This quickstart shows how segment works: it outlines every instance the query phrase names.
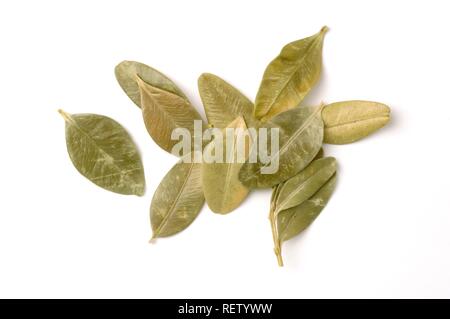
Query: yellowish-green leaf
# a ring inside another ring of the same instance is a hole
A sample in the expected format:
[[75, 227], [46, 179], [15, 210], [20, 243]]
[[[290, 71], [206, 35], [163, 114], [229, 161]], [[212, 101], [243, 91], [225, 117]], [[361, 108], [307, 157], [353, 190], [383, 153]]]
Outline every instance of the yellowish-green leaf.
[[136, 77], [137, 76], [145, 82], [153, 86], [177, 95], [187, 100], [186, 96], [183, 93], [169, 78], [160, 72], [142, 63], [133, 61], [123, 61], [116, 66], [115, 73], [116, 78], [119, 84], [124, 91], [135, 104], [140, 107], [141, 105], [141, 100], [140, 93]]
[[[220, 141], [214, 140], [206, 146], [204, 154], [214, 154], [221, 151], [223, 162], [218, 163], [214, 162], [210, 163], [206, 162], [202, 163], [202, 175], [204, 194], [208, 205], [212, 211], [216, 213], [225, 214], [230, 212], [239, 206], [242, 201], [248, 196], [249, 189], [240, 182], [238, 177], [240, 168], [248, 156], [250, 144], [249, 136], [245, 135], [247, 127], [243, 118], [239, 116], [223, 130], [223, 137]], [[232, 143], [227, 143], [227, 136], [226, 129], [232, 130]]]
[[239, 91], [231, 85], [216, 75], [205, 73], [199, 77], [198, 84], [200, 94], [204, 107], [208, 122], [211, 126], [222, 129], [238, 117], [238, 116], [243, 116], [248, 127], [254, 127], [259, 123], [253, 116], [253, 103]]
[[307, 228], [316, 218], [323, 209], [329, 200], [335, 187], [336, 181], [336, 174], [333, 174], [326, 182], [322, 183], [322, 187], [315, 193], [305, 200], [303, 200], [300, 204], [278, 212], [279, 208], [274, 201], [278, 202], [281, 197], [281, 190], [286, 182], [274, 188], [272, 198], [273, 198], [269, 217], [271, 225], [274, 244], [274, 251], [277, 257], [279, 266], [283, 266], [282, 249], [282, 242], [286, 241], [297, 235]]
[[172, 138], [172, 132], [178, 128], [183, 128], [188, 130], [192, 139], [190, 150], [194, 150], [194, 120], [203, 120], [193, 106], [185, 99], [177, 95], [150, 85], [137, 77], [137, 80], [141, 94], [141, 106], [145, 125], [152, 139], [163, 149], [172, 154], [173, 146], [180, 142]]
[[324, 143], [333, 144], [345, 144], [357, 141], [369, 135], [386, 125], [390, 119], [390, 111], [389, 107], [381, 103], [366, 101], [355, 100], [353, 101], [346, 101], [333, 103], [325, 106], [322, 112], [322, 115], [325, 127], [324, 136]]
[[61, 110], [58, 110], [65, 120], [66, 142], [69, 155], [74, 165], [79, 172], [88, 179], [97, 185], [112, 192], [128, 195], [134, 195], [143, 196], [145, 188], [145, 180], [142, 162], [137, 147], [128, 133], [119, 123], [108, 117], [95, 114], [69, 114]]
[[151, 205], [150, 212], [151, 225], [153, 233], [152, 238], [165, 237], [175, 234], [185, 229], [192, 223], [199, 213], [204, 204], [204, 197], [201, 182], [201, 163], [187, 163], [179, 161], [167, 174], [163, 179], [154, 194]]
[[299, 104], [319, 79], [322, 66], [322, 49], [324, 36], [328, 28], [324, 27], [316, 34], [306, 38], [289, 43], [282, 49], [279, 55], [266, 68], [255, 102], [255, 117], [264, 121], [269, 119], [277, 114], [293, 108], [299, 105]]
[[[319, 151], [322, 145], [323, 135], [323, 123], [320, 115], [321, 111], [321, 107], [302, 107], [283, 112], [261, 126], [263, 128], [273, 128], [278, 129], [279, 139], [279, 147], [278, 151], [271, 151], [271, 159], [270, 163], [264, 163], [261, 159], [254, 163], [248, 161], [242, 166], [239, 176], [242, 183], [249, 188], [262, 188], [271, 187], [280, 183], [288, 179], [296, 174], [306, 167], [314, 158]], [[278, 170], [270, 174], [264, 174], [264, 167], [269, 167], [278, 160], [279, 165]], [[272, 149], [271, 139], [272, 135], [271, 130], [268, 130], [269, 135], [267, 139], [269, 143], [268, 150]]]
[[276, 208], [275, 215], [279, 214], [282, 211], [301, 204], [317, 192], [336, 172], [336, 159], [331, 157], [319, 159], [314, 161], [303, 170], [283, 183], [276, 200]]
[[334, 190], [336, 182], [336, 175], [333, 175], [318, 192], [305, 201], [300, 205], [290, 208], [279, 213], [277, 218], [278, 236], [281, 241], [287, 241], [300, 233], [308, 227], [316, 218], [324, 208], [331, 196]]

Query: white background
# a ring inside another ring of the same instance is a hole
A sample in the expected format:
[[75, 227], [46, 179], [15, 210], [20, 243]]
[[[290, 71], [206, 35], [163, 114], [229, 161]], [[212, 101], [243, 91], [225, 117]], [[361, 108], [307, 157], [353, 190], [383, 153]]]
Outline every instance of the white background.
[[[448, 2], [444, 1], [166, 1], [3, 1], [0, 5], [0, 155], [0, 297], [147, 297], [151, 298], [238, 297], [296, 298], [331, 297], [450, 297], [450, 181], [448, 140], [450, 120], [449, 89], [450, 59]], [[324, 71], [321, 81], [306, 101], [311, 104], [351, 99], [365, 99], [383, 102], [392, 107], [392, 123], [366, 140], [344, 146], [326, 146], [326, 152], [339, 160], [339, 184], [329, 204], [314, 224], [302, 235], [284, 245], [285, 268], [278, 268], [274, 257], [268, 220], [269, 190], [254, 191], [238, 210], [226, 216], [214, 215], [206, 206], [191, 227], [174, 237], [160, 240], [154, 245], [146, 243], [151, 235], [148, 212], [152, 195], [160, 181], [177, 159], [160, 150], [147, 134], [139, 110], [120, 89], [113, 74], [114, 65], [125, 59], [142, 61], [164, 72], [180, 86], [199, 110], [203, 113], [197, 89], [197, 78], [204, 71], [224, 77], [253, 100], [266, 65], [286, 43], [315, 33], [325, 24], [331, 27], [324, 44]], [[108, 115], [118, 120], [130, 131], [141, 150], [146, 171], [147, 191], [145, 197], [129, 197], [107, 192], [82, 177], [72, 165], [66, 151], [63, 120], [56, 111], [59, 107], [72, 113], [90, 112]]]

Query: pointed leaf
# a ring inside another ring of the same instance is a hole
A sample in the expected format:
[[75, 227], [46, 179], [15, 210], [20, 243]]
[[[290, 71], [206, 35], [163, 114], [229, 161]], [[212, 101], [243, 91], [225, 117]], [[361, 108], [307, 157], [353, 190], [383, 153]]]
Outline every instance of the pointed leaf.
[[353, 101], [346, 101], [333, 103], [325, 106], [322, 112], [322, 115], [325, 127], [324, 136], [324, 143], [333, 144], [345, 144], [357, 141], [371, 134], [387, 124], [390, 119], [390, 111], [389, 107], [381, 103], [366, 101], [355, 100]]
[[298, 174], [284, 182], [279, 192], [276, 202], [276, 210], [275, 215], [284, 210], [301, 204], [321, 189], [324, 185], [336, 172], [336, 160], [332, 156], [314, 161]]
[[205, 110], [207, 118], [209, 124], [221, 129], [225, 127], [239, 116], [245, 117], [244, 118], [248, 127], [255, 127], [258, 121], [253, 118], [253, 103], [239, 91], [231, 85], [216, 75], [205, 73], [199, 77], [198, 84], [200, 94]]
[[[172, 140], [171, 136], [173, 131], [178, 128], [184, 128], [189, 131], [192, 138], [194, 137], [194, 120], [203, 120], [193, 106], [185, 99], [177, 95], [150, 85], [139, 78], [137, 79], [141, 94], [141, 106], [144, 120], [147, 130], [154, 141], [162, 148], [171, 154], [173, 146], [180, 141]], [[194, 150], [194, 140], [191, 141], [192, 150]]]
[[334, 190], [336, 182], [336, 175], [334, 175], [318, 192], [309, 199], [305, 201], [300, 205], [288, 209], [281, 212], [277, 217], [278, 231], [278, 238], [282, 241], [287, 241], [300, 233], [308, 227], [313, 222], [323, 209], [329, 200]]
[[204, 203], [204, 197], [201, 182], [201, 163], [185, 163], [180, 161], [171, 169], [163, 179], [154, 194], [151, 205], [150, 212], [151, 225], [153, 233], [153, 238], [162, 237], [166, 237], [177, 233], [188, 227], [198, 215]]
[[143, 196], [145, 188], [145, 180], [142, 162], [137, 147], [128, 133], [119, 123], [112, 119], [105, 116], [94, 114], [69, 114], [59, 110], [66, 122], [66, 142], [69, 155], [74, 165], [81, 174], [97, 185], [110, 191], [122, 194]]
[[[216, 147], [217, 143], [221, 143], [221, 148], [223, 151], [223, 157], [224, 161], [221, 163], [210, 163], [204, 162], [202, 165], [202, 174], [203, 188], [207, 204], [213, 212], [223, 214], [229, 213], [240, 205], [240, 204], [247, 196], [249, 192], [248, 188], [243, 185], [239, 180], [238, 175], [243, 162], [238, 162], [238, 152], [244, 162], [247, 159], [249, 150], [249, 142], [242, 133], [247, 129], [243, 117], [239, 117], [226, 127], [234, 130], [233, 141], [232, 145], [226, 144], [227, 138], [225, 128], [223, 131], [223, 137], [220, 141], [214, 140], [206, 146], [205, 152], [209, 153], [220, 151]], [[227, 162], [227, 155], [228, 151], [231, 155], [234, 162]]]
[[187, 99], [181, 90], [166, 76], [160, 72], [144, 64], [133, 61], [123, 61], [116, 66], [115, 73], [116, 78], [119, 84], [124, 91], [137, 106], [141, 107], [141, 101], [139, 88], [136, 79], [136, 75], [145, 82], [150, 85], [177, 95], [185, 99]]
[[[267, 128], [277, 128], [279, 133], [279, 151], [271, 153], [272, 162], [278, 159], [279, 163], [278, 171], [272, 174], [265, 174], [260, 170], [266, 165], [260, 162], [254, 163], [246, 162], [241, 169], [239, 176], [242, 183], [249, 188], [256, 187], [260, 188], [271, 187], [280, 183], [295, 175], [308, 165], [314, 158], [319, 151], [322, 145], [323, 133], [323, 123], [320, 115], [321, 107], [304, 107], [294, 109], [281, 113], [260, 127]], [[271, 130], [268, 130], [269, 136], [267, 140], [271, 141]], [[269, 151], [272, 148], [268, 147]]]
[[255, 117], [265, 121], [279, 113], [296, 107], [303, 99], [318, 80], [320, 76], [322, 65], [322, 49], [324, 36], [328, 28], [324, 27], [315, 35], [287, 44], [280, 53], [268, 66], [265, 71], [255, 102]]

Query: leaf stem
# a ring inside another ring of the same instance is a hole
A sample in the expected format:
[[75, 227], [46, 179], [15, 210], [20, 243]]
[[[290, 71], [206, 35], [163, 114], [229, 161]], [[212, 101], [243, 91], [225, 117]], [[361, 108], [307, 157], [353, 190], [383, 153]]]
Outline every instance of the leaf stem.
[[283, 267], [283, 261], [281, 251], [281, 246], [280, 241], [278, 237], [278, 232], [276, 222], [276, 217], [272, 208], [269, 215], [274, 243], [274, 252], [277, 258], [278, 264], [281, 267]]

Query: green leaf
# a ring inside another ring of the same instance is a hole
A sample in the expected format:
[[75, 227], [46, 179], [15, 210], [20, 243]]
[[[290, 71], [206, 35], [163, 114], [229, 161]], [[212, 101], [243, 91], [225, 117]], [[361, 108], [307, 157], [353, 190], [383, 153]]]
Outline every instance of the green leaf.
[[243, 116], [248, 127], [252, 127], [257, 126], [258, 122], [253, 116], [253, 103], [239, 91], [231, 85], [216, 75], [205, 73], [199, 77], [198, 84], [200, 94], [204, 107], [208, 122], [211, 126], [222, 129], [238, 117], [238, 116]]
[[[269, 166], [260, 160], [255, 163], [248, 161], [242, 166], [239, 176], [242, 183], [249, 188], [260, 188], [271, 187], [280, 183], [286, 180], [299, 172], [311, 162], [319, 151], [322, 145], [323, 133], [323, 123], [320, 115], [321, 107], [302, 107], [283, 112], [261, 126], [263, 128], [277, 128], [279, 133], [279, 151], [271, 153], [272, 162], [278, 159], [279, 167], [275, 173], [271, 174], [263, 174], [262, 168]], [[271, 142], [271, 131], [268, 129], [269, 136], [267, 140]], [[272, 144], [269, 145], [268, 150], [272, 149]]]
[[177, 95], [150, 85], [145, 82], [138, 77], [137, 80], [141, 94], [141, 107], [146, 128], [153, 140], [163, 149], [172, 154], [173, 146], [180, 142], [172, 139], [172, 132], [178, 128], [184, 128], [188, 130], [191, 138], [191, 150], [195, 150], [194, 129], [194, 121], [197, 120], [203, 121], [201, 117], [193, 106], [185, 99]]
[[137, 81], [137, 76], [148, 84], [160, 89], [173, 93], [187, 100], [186, 96], [183, 93], [169, 78], [160, 72], [144, 64], [133, 61], [123, 61], [116, 66], [115, 73], [116, 78], [119, 84], [124, 91], [135, 104], [140, 107], [141, 105], [141, 100], [140, 93]]
[[333, 103], [325, 106], [322, 112], [322, 115], [325, 127], [324, 136], [324, 143], [333, 144], [345, 144], [357, 141], [369, 135], [386, 125], [390, 119], [390, 111], [389, 107], [381, 103], [366, 101], [355, 100], [353, 101], [346, 101]]
[[275, 215], [282, 211], [301, 204], [317, 192], [336, 172], [336, 160], [332, 156], [314, 161], [298, 174], [284, 182], [280, 189], [275, 203], [276, 207]]
[[105, 116], [94, 114], [69, 114], [59, 109], [59, 112], [65, 120], [66, 141], [68, 153], [73, 164], [80, 173], [95, 184], [110, 191], [127, 195], [134, 195], [143, 196], [145, 188], [145, 180], [142, 162], [136, 146], [131, 137], [123, 127], [114, 120]]
[[328, 28], [324, 27], [316, 34], [306, 38], [289, 43], [282, 49], [279, 55], [266, 68], [255, 102], [255, 117], [264, 121], [269, 119], [277, 114], [293, 108], [299, 105], [299, 104], [319, 79], [322, 66], [322, 49], [324, 36]]
[[[204, 153], [209, 154], [222, 151], [224, 161], [220, 163], [215, 162], [211, 163], [203, 162], [202, 167], [202, 172], [203, 188], [207, 204], [214, 213], [225, 214], [230, 212], [239, 206], [242, 201], [248, 196], [249, 189], [243, 185], [238, 179], [239, 171], [245, 160], [247, 159], [250, 145], [249, 138], [242, 134], [247, 129], [243, 117], [239, 117], [226, 127], [234, 130], [233, 139], [232, 143], [226, 143], [227, 138], [225, 128], [223, 131], [223, 137], [220, 141], [214, 140], [206, 146]], [[226, 161], [228, 152], [234, 161]], [[242, 157], [242, 161], [238, 162], [238, 152]], [[241, 145], [244, 147], [240, 150]]]
[[171, 169], [163, 179], [154, 194], [151, 205], [150, 212], [151, 225], [153, 233], [152, 238], [165, 237], [175, 234], [183, 230], [189, 226], [199, 214], [204, 204], [204, 198], [201, 181], [201, 163], [187, 163], [180, 161]]

